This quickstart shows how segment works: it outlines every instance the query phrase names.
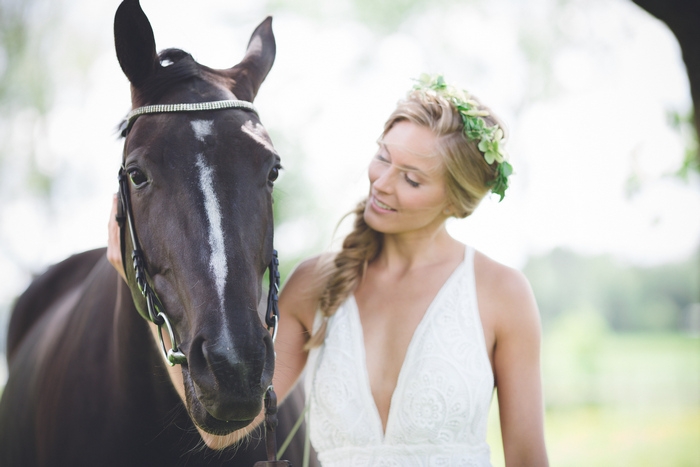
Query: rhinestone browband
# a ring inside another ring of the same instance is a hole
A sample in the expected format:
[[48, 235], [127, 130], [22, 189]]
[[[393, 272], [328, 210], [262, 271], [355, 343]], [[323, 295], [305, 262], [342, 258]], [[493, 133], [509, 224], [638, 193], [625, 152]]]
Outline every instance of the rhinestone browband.
[[257, 111], [251, 102], [239, 100], [223, 100], [218, 101], [194, 103], [149, 105], [137, 108], [130, 111], [119, 126], [119, 131], [124, 135], [126, 131], [130, 128], [137, 117], [146, 114], [158, 113], [181, 112], [215, 110], [231, 108], [239, 108], [251, 111], [257, 114]]

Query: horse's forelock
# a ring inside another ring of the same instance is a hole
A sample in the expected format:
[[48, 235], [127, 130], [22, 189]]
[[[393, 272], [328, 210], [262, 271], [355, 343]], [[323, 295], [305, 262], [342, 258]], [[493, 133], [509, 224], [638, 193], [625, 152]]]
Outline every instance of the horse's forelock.
[[187, 52], [177, 48], [169, 48], [162, 50], [159, 54], [159, 58], [161, 62], [168, 61], [172, 63], [176, 63], [183, 59], [189, 59], [194, 61], [193, 57]]
[[159, 55], [159, 57], [162, 67], [153, 75], [148, 78], [142, 85], [135, 89], [133, 106], [136, 107], [157, 103], [170, 89], [179, 84], [190, 79], [202, 76], [202, 67], [193, 58], [190, 54], [182, 50], [172, 48], [163, 50]]

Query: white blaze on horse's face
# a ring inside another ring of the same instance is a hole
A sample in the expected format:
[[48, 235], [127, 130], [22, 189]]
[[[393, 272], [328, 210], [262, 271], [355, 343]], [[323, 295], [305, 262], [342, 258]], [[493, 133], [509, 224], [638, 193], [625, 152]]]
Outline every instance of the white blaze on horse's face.
[[[196, 166], [199, 171], [199, 185], [204, 197], [205, 209], [209, 225], [209, 233], [208, 238], [211, 251], [210, 268], [214, 278], [221, 309], [224, 310], [224, 292], [228, 271], [222, 224], [221, 207], [214, 190], [213, 177], [213, 169], [206, 162], [202, 154], [196, 154]], [[203, 141], [205, 137], [212, 134], [213, 121], [195, 120], [190, 123], [198, 140]]]
[[273, 146], [271, 141], [264, 127], [260, 123], [254, 124], [251, 120], [247, 120], [245, 124], [241, 126], [241, 130], [250, 137], [265, 148], [271, 152], [275, 154], [277, 153]]
[[204, 143], [205, 137], [213, 133], [213, 120], [195, 120], [190, 122], [196, 138], [200, 141]]

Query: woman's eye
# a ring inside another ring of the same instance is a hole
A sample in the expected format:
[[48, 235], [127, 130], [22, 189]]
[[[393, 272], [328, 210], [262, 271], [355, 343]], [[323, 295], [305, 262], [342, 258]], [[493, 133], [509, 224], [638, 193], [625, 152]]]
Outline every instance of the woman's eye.
[[273, 167], [268, 175], [268, 180], [269, 182], [273, 182], [277, 180], [279, 176], [280, 170], [281, 167], [277, 166], [276, 166], [274, 167]]
[[148, 180], [144, 173], [138, 169], [130, 169], [128, 172], [132, 184], [136, 187], [142, 186], [143, 184], [147, 183]]
[[415, 188], [419, 187], [420, 183], [413, 180], [406, 174], [404, 177], [407, 183], [411, 186]]
[[375, 157], [375, 159], [381, 162], [387, 163], [388, 161], [386, 157], [385, 157], [380, 153], [378, 153]]

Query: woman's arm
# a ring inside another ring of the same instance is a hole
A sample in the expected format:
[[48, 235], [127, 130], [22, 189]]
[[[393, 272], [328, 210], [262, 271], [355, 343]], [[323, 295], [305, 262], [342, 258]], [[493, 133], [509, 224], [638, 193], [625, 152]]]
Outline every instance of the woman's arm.
[[507, 467], [520, 466], [548, 466], [544, 437], [543, 404], [540, 365], [540, 350], [541, 332], [539, 314], [533, 293], [527, 280], [521, 272], [505, 266], [477, 252], [474, 264], [479, 308], [490, 358], [492, 362], [498, 399], [505, 459]]
[[306, 364], [308, 352], [303, 348], [311, 335], [321, 289], [318, 277], [317, 263], [319, 258], [312, 258], [301, 263], [286, 280], [279, 297], [280, 319], [279, 327], [275, 345], [276, 355], [276, 364], [273, 382], [278, 397], [282, 400], [292, 389], [297, 382]]
[[507, 467], [520, 466], [540, 467], [548, 465], [544, 436], [543, 403], [540, 362], [541, 329], [538, 309], [529, 283], [523, 274], [513, 269], [502, 267], [496, 286], [499, 290], [494, 323], [495, 343], [493, 358], [505, 459]]

